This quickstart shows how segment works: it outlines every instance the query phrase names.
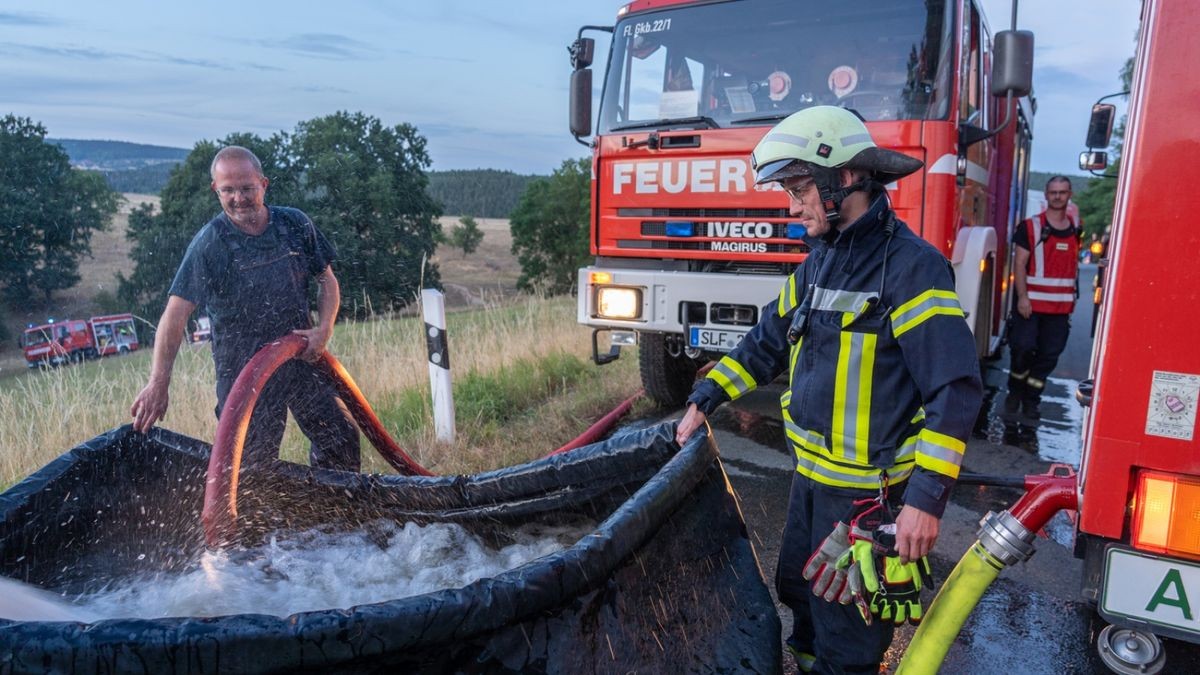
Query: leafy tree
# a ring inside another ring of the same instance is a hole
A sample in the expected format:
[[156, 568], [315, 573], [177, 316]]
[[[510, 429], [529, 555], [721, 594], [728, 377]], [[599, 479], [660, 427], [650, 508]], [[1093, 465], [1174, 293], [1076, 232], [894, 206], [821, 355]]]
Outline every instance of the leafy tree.
[[45, 142], [46, 128], [30, 119], [9, 115], [0, 120], [0, 285], [10, 301], [26, 301], [35, 291], [49, 301], [54, 291], [72, 287], [79, 281], [78, 266], [80, 257], [91, 254], [90, 246], [92, 233], [105, 227], [109, 218], [116, 212], [120, 197], [108, 188], [100, 174], [72, 169], [67, 154], [59, 147]]
[[484, 233], [480, 229], [475, 219], [470, 215], [459, 217], [459, 223], [452, 228], [448, 241], [452, 246], [462, 249], [465, 256], [475, 252], [484, 237]]
[[549, 178], [536, 179], [527, 187], [511, 217], [512, 251], [517, 257], [522, 269], [517, 286], [523, 289], [537, 289], [554, 294], [575, 292], [577, 269], [586, 264], [589, 258], [588, 226], [590, 211], [590, 158], [566, 160]]
[[441, 231], [437, 218], [441, 210], [427, 192], [428, 179], [425, 172], [431, 162], [426, 150], [426, 140], [409, 123], [386, 128], [379, 119], [359, 113], [342, 112], [300, 123], [288, 146], [297, 174], [301, 179], [302, 199], [295, 205], [303, 207], [337, 247], [340, 257], [335, 269], [342, 289], [343, 311], [361, 317], [370, 307], [383, 308], [406, 305], [414, 299], [421, 287], [437, 287], [440, 283], [437, 267], [426, 262], [432, 256]]
[[[1123, 116], [1114, 131], [1111, 147], [1113, 160], [1104, 173], [1105, 178], [1095, 180], [1084, 190], [1078, 194], [1075, 200], [1080, 209], [1080, 215], [1084, 223], [1085, 234], [1102, 234], [1111, 224], [1115, 200], [1116, 178], [1119, 172], [1127, 121], [1127, 116]], [[1135, 60], [1131, 57], [1126, 62], [1121, 70], [1120, 78], [1125, 92], [1130, 90]]]
[[268, 139], [246, 134], [233, 134], [219, 143], [204, 141], [197, 143], [184, 161], [173, 170], [161, 194], [161, 210], [156, 213], [150, 204], [142, 204], [131, 212], [126, 236], [132, 243], [130, 255], [135, 267], [129, 277], [118, 273], [118, 297], [137, 313], [150, 318], [157, 318], [165, 305], [167, 292], [188, 245], [201, 227], [220, 212], [220, 203], [211, 190], [210, 164], [217, 151], [225, 145], [241, 145], [253, 151], [262, 160], [264, 173], [271, 181], [267, 195], [268, 203], [286, 203], [295, 197], [297, 182], [287, 163], [284, 136], [278, 135]]

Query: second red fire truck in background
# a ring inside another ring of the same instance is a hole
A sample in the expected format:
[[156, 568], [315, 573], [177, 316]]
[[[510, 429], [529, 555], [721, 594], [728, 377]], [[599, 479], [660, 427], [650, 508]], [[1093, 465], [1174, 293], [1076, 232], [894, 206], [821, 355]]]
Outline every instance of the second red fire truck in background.
[[21, 344], [28, 367], [51, 366], [134, 351], [140, 347], [135, 328], [133, 314], [125, 314], [98, 316], [85, 320], [52, 321], [41, 325], [27, 327], [21, 338]]

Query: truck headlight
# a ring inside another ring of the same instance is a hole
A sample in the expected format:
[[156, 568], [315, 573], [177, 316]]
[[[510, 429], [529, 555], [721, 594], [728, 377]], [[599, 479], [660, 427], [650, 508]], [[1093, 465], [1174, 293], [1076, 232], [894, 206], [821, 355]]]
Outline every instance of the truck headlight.
[[621, 287], [601, 287], [596, 290], [596, 300], [597, 316], [601, 318], [622, 319], [638, 319], [641, 314], [641, 299], [642, 293], [640, 289]]

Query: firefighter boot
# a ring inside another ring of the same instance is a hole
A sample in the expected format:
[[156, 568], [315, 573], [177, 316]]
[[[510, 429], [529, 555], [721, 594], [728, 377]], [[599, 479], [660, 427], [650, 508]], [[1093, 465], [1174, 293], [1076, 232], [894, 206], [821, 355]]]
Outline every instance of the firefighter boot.
[[1041, 419], [1040, 402], [1045, 383], [1030, 377], [1027, 381], [1025, 393], [1021, 398], [1021, 421], [1032, 426], [1039, 424]]
[[1008, 391], [1003, 401], [1003, 411], [1001, 416], [1005, 421], [1014, 422], [1018, 421], [1021, 412], [1022, 402], [1027, 395], [1027, 387], [1025, 377], [1020, 377], [1010, 374], [1008, 382]]

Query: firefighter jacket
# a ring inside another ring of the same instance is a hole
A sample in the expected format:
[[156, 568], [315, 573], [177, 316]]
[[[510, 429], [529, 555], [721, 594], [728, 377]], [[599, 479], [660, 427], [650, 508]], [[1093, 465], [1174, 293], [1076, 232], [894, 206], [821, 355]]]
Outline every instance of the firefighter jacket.
[[1044, 213], [1026, 220], [1016, 234], [1025, 236], [1017, 243], [1030, 251], [1026, 282], [1028, 296], [1033, 312], [1045, 314], [1072, 314], [1077, 294], [1077, 279], [1079, 255], [1079, 231], [1068, 215], [1070, 227], [1064, 230], [1057, 230], [1049, 224]]
[[[758, 324], [696, 386], [689, 400], [707, 415], [725, 401], [735, 399], [788, 371], [790, 384], [780, 399], [789, 444], [801, 475], [827, 485], [877, 491], [884, 477], [891, 486], [906, 480], [904, 502], [939, 518], [943, 513], [981, 403], [982, 391], [975, 343], [955, 293], [950, 265], [944, 256], [895, 217], [884, 196], [878, 196], [867, 213], [839, 233], [811, 242], [811, 255], [787, 278], [778, 298], [764, 307]], [[793, 345], [789, 341], [789, 328], [800, 338]], [[802, 330], [798, 317], [808, 315]]]

